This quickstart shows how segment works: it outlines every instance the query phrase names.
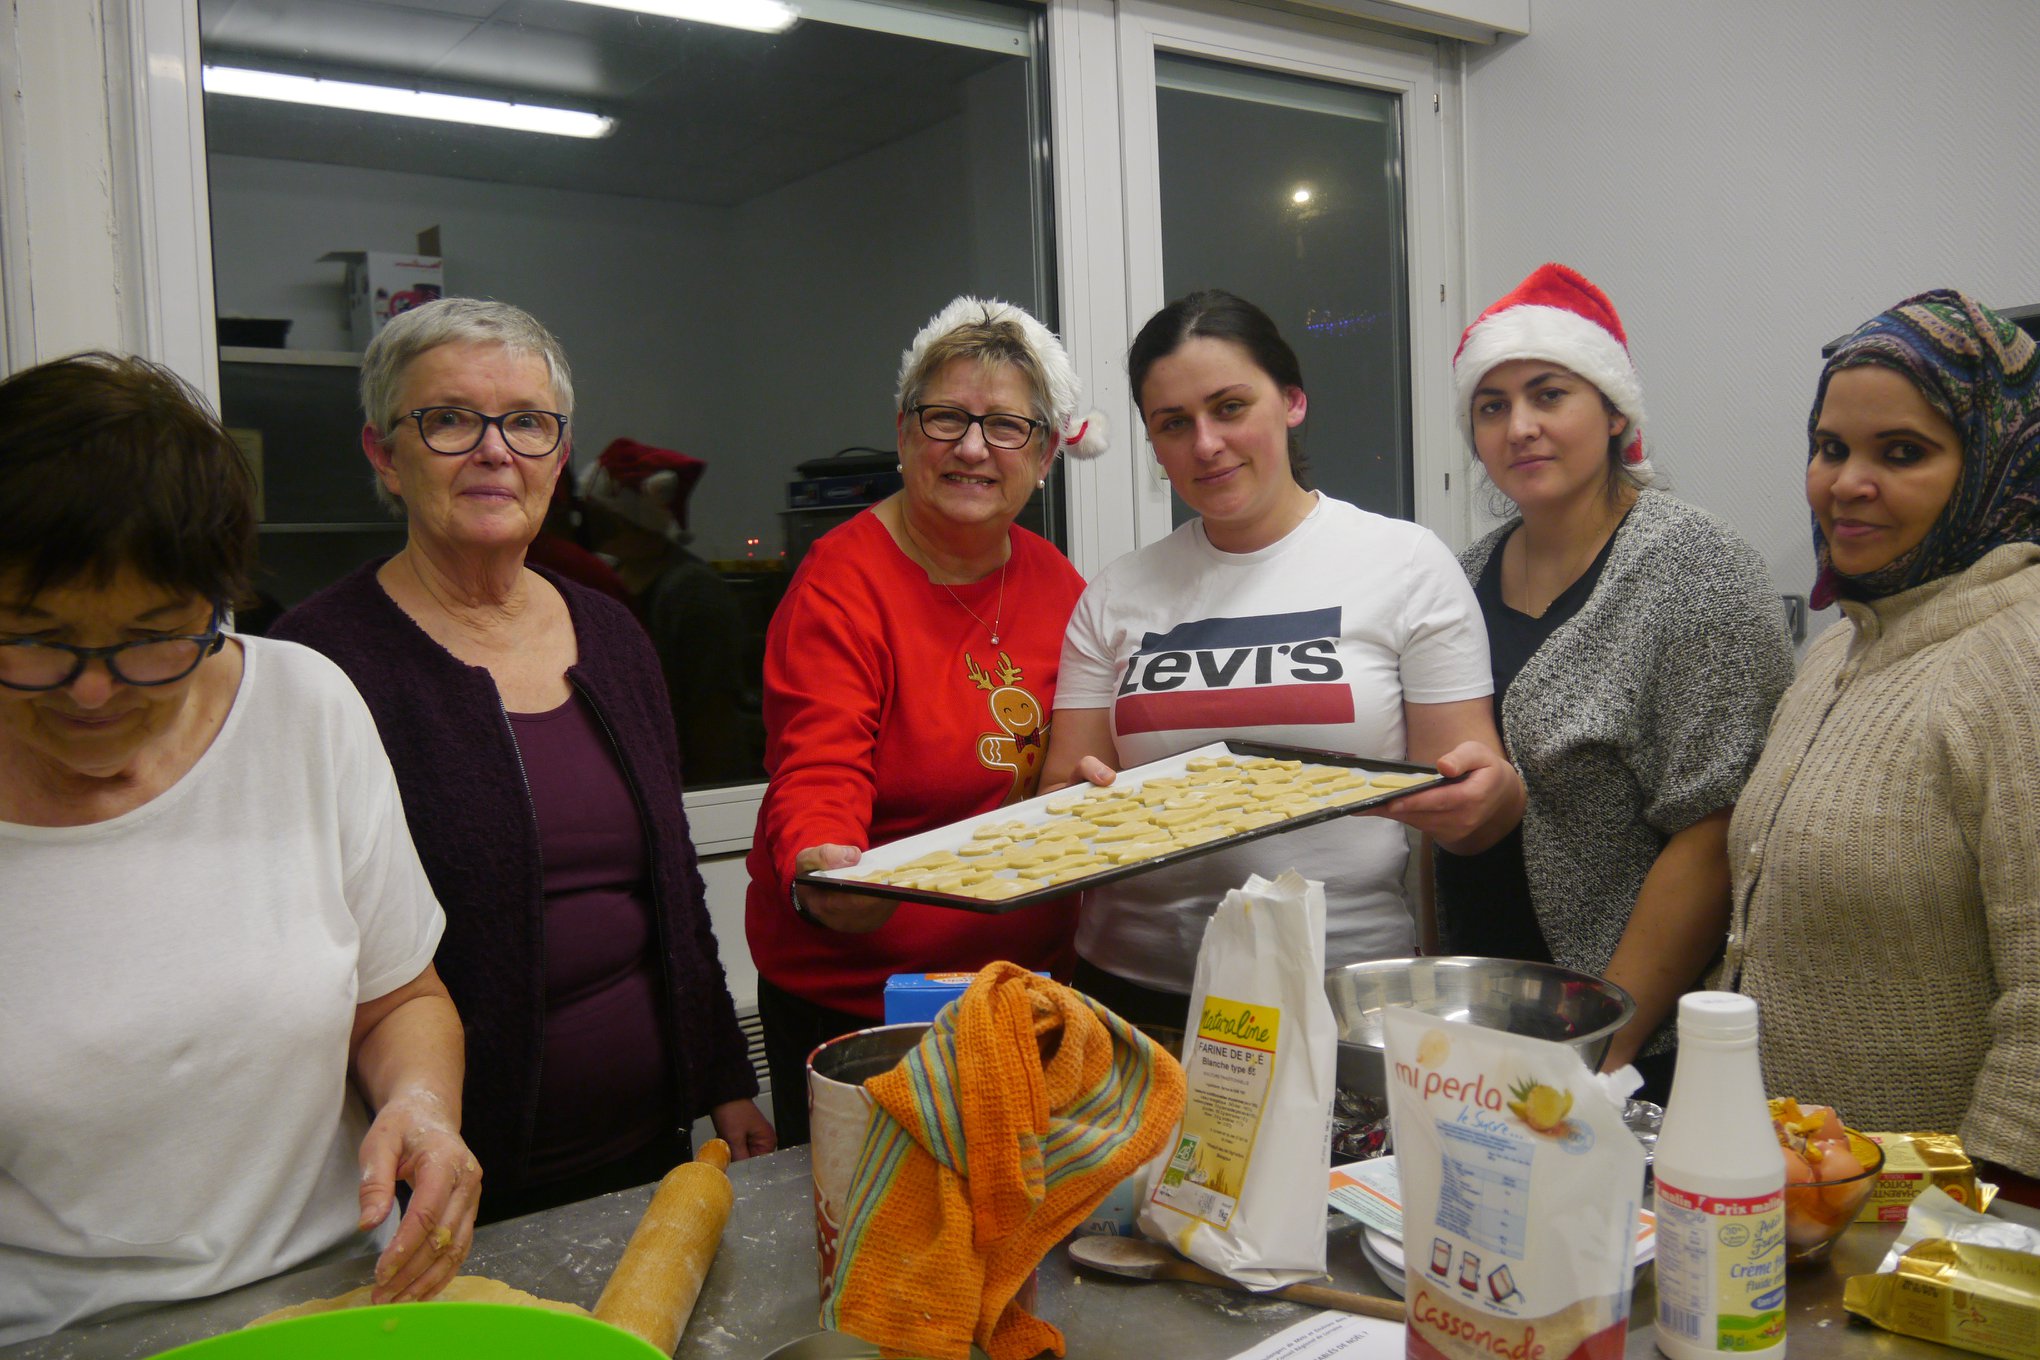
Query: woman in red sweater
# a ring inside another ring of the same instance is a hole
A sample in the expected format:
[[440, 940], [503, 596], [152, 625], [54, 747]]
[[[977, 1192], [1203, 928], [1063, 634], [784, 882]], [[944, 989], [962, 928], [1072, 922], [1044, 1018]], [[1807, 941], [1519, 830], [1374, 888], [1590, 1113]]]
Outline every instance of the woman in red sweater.
[[764, 671], [768, 785], [749, 861], [746, 937], [760, 973], [759, 998], [779, 1146], [808, 1141], [804, 1062], [816, 1044], [880, 1021], [884, 980], [892, 973], [975, 969], [996, 959], [1056, 970], [1070, 963], [1074, 902], [995, 916], [791, 886], [794, 874], [855, 864], [862, 850], [1032, 796], [1046, 746], [1064, 630], [1084, 581], [1050, 543], [1013, 523], [1061, 448], [1086, 456], [1105, 447], [1097, 416], [1081, 420], [1075, 370], [1057, 338], [1020, 307], [963, 296], [932, 318], [902, 357], [896, 425], [903, 489], [816, 542], [804, 559], [770, 626]]

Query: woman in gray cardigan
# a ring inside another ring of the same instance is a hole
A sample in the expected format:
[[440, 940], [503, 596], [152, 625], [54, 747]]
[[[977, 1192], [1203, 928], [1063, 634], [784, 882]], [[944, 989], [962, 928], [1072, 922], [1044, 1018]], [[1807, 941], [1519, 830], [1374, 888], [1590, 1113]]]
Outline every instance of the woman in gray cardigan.
[[1488, 476], [1519, 514], [1461, 555], [1488, 625], [1503, 740], [1527, 783], [1528, 803], [1519, 831], [1477, 856], [1438, 855], [1438, 887], [1447, 943], [1458, 952], [1547, 960], [1612, 979], [1636, 998], [1637, 1014], [1612, 1042], [1605, 1066], [1637, 1061], [1652, 1099], [1668, 1092], [1674, 1038], [1668, 1022], [1680, 994], [1697, 983], [1724, 941], [1730, 893], [1724, 846], [1730, 812], [1761, 749], [1772, 709], [1792, 678], [1793, 661], [1779, 603], [1761, 558], [1714, 518], [1655, 489], [1642, 444], [1642, 391], [1615, 308], [1592, 282], [1562, 265], [1545, 264], [1473, 322], [1454, 361], [1460, 420]]

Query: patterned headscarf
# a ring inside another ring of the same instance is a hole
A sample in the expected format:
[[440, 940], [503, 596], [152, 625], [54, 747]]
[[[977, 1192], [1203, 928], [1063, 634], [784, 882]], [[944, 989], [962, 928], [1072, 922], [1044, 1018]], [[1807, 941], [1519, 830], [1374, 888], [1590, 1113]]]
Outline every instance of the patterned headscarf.
[[1878, 599], [1963, 570], [2006, 543], [2040, 542], [2040, 346], [2008, 319], [1954, 290], [1933, 290], [1906, 300], [1862, 325], [1839, 346], [1822, 371], [1808, 425], [1809, 452], [1831, 376], [1839, 369], [1867, 364], [1886, 366], [1907, 377], [1960, 436], [1962, 461], [1956, 485], [1938, 520], [1920, 544], [1885, 566], [1857, 577], [1836, 572], [1816, 516], [1813, 534], [1818, 573], [1811, 599], [1820, 608], [1836, 598]]

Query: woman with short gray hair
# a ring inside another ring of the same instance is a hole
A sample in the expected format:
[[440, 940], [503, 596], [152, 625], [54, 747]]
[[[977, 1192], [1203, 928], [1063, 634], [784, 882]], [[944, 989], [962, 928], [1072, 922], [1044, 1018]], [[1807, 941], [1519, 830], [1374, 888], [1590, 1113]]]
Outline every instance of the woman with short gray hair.
[[488, 299], [449, 297], [402, 314], [381, 332], [367, 350], [360, 372], [360, 396], [370, 422], [386, 435], [402, 415], [399, 403], [404, 376], [412, 362], [428, 351], [451, 343], [496, 344], [511, 352], [531, 356], [543, 363], [553, 399], [562, 414], [571, 417], [574, 401], [570, 370], [565, 353], [556, 338], [530, 315], [514, 305]]
[[364, 354], [362, 446], [381, 490], [403, 511], [408, 539], [399, 554], [366, 566], [287, 613], [273, 633], [323, 650], [347, 672], [367, 700], [395, 766], [409, 824], [449, 922], [437, 962], [468, 1026], [467, 1134], [491, 1172], [481, 1217], [494, 1220], [652, 1180], [690, 1155], [689, 1125], [706, 1114], [739, 1158], [772, 1149], [774, 1135], [751, 1099], [758, 1090], [720, 965], [681, 801], [680, 765], [664, 682], [647, 637], [622, 605], [525, 563], [570, 450], [571, 381], [564, 351], [539, 322], [508, 303], [448, 297], [393, 318]]

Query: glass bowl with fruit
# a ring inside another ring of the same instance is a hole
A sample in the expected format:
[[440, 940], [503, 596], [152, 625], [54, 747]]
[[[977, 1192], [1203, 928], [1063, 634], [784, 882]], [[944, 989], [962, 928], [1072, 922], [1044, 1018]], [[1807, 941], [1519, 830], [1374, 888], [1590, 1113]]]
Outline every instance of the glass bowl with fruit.
[[1825, 1261], [1835, 1240], [1856, 1218], [1874, 1186], [1884, 1162], [1884, 1150], [1867, 1136], [1844, 1127], [1832, 1107], [1800, 1104], [1790, 1097], [1769, 1100], [1772, 1121], [1786, 1162], [1785, 1207], [1787, 1265], [1807, 1265]]

